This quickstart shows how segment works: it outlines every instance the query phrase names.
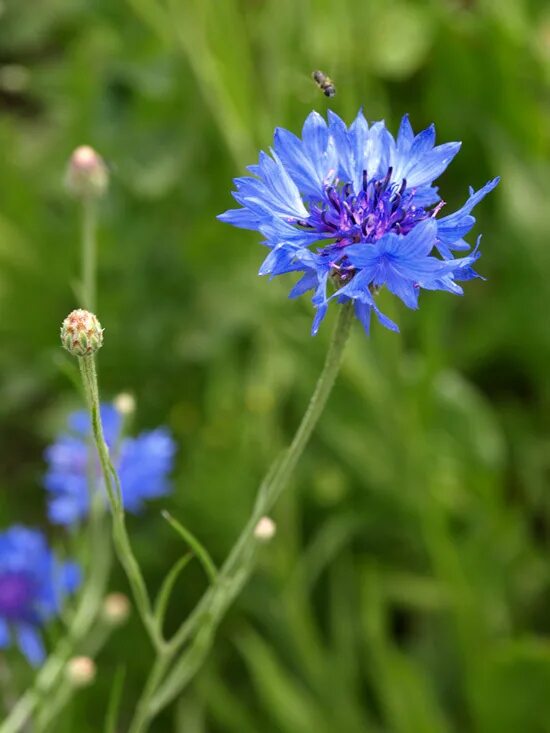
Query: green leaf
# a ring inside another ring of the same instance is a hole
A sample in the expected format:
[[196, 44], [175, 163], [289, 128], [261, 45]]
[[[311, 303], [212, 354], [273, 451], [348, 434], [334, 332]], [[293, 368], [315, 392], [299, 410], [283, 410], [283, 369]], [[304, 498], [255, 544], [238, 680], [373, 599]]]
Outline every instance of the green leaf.
[[178, 559], [172, 567], [165, 577], [158, 594], [155, 603], [154, 614], [158, 622], [159, 628], [162, 628], [166, 611], [174, 585], [181, 572], [188, 564], [194, 555], [190, 552]]
[[115, 673], [110, 693], [104, 729], [105, 733], [116, 733], [117, 729], [117, 721], [124, 684], [126, 672], [125, 666], [121, 665], [117, 669]]
[[187, 529], [167, 511], [163, 510], [161, 513], [163, 517], [175, 530], [189, 546], [203, 567], [210, 581], [214, 582], [217, 576], [217, 569], [208, 552], [199, 540]]

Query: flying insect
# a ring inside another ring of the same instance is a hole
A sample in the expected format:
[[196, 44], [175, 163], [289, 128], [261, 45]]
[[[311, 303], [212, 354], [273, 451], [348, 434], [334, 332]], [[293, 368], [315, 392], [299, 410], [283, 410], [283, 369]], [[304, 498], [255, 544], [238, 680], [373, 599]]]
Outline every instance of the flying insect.
[[336, 89], [332, 80], [320, 70], [312, 71], [312, 77], [315, 82], [324, 94], [325, 96], [330, 98], [334, 97], [336, 93]]

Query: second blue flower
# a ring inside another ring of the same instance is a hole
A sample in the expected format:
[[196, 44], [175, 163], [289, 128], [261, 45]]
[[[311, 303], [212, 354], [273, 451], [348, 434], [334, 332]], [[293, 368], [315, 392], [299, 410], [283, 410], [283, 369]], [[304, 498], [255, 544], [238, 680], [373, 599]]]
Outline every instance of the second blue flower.
[[[48, 513], [51, 521], [58, 524], [71, 525], [79, 522], [88, 515], [91, 493], [96, 489], [105, 492], [94, 449], [90, 460], [90, 421], [86, 411], [78, 411], [70, 415], [68, 422], [68, 431], [62, 434], [46, 451], [47, 471], [44, 481], [45, 487], [49, 494]], [[142, 509], [144, 501], [168, 494], [171, 488], [169, 474], [173, 466], [175, 451], [175, 444], [168, 430], [164, 428], [142, 433], [135, 438], [122, 436], [123, 418], [113, 405], [105, 404], [100, 408], [105, 437], [121, 482], [124, 507], [132, 513], [137, 513]]]

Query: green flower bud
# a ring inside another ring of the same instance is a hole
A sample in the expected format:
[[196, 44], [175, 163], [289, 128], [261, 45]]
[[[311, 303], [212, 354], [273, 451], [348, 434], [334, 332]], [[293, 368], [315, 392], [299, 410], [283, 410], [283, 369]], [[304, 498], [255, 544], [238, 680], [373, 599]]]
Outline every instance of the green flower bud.
[[61, 328], [61, 339], [63, 347], [70, 353], [75, 356], [82, 357], [95, 353], [103, 344], [103, 330], [96, 316], [86, 310], [78, 309], [70, 313], [63, 322]]
[[90, 146], [85, 145], [77, 148], [72, 155], [66, 173], [66, 185], [71, 194], [80, 199], [98, 199], [106, 192], [109, 181], [109, 173], [106, 164], [99, 154]]
[[96, 666], [94, 660], [87, 656], [79, 656], [69, 659], [66, 669], [66, 675], [70, 683], [75, 687], [80, 688], [88, 686], [94, 681], [96, 674]]
[[113, 626], [117, 626], [123, 624], [129, 617], [131, 609], [129, 600], [127, 596], [118, 592], [114, 592], [107, 595], [103, 601], [102, 614], [104, 621]]
[[276, 524], [269, 516], [262, 516], [258, 522], [254, 530], [254, 537], [260, 542], [268, 542], [276, 535]]

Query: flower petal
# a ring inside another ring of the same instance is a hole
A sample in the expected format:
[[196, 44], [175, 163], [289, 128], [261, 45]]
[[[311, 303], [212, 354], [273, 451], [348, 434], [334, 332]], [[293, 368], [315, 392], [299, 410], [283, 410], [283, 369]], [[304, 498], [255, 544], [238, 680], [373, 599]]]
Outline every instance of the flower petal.
[[21, 650], [31, 665], [37, 667], [45, 660], [45, 652], [41, 637], [36, 629], [29, 624], [21, 623], [16, 625], [16, 636], [18, 645]]
[[[457, 211], [447, 216], [437, 220], [438, 226], [438, 237], [444, 242], [452, 246], [457, 240], [461, 243], [462, 238], [468, 233], [475, 223], [475, 217], [471, 216], [471, 212], [476, 205], [490, 192], [499, 184], [501, 178], [497, 177], [487, 182], [481, 189], [476, 192], [470, 187], [470, 196], [462, 207]], [[458, 249], [463, 248], [459, 246], [454, 248]]]

